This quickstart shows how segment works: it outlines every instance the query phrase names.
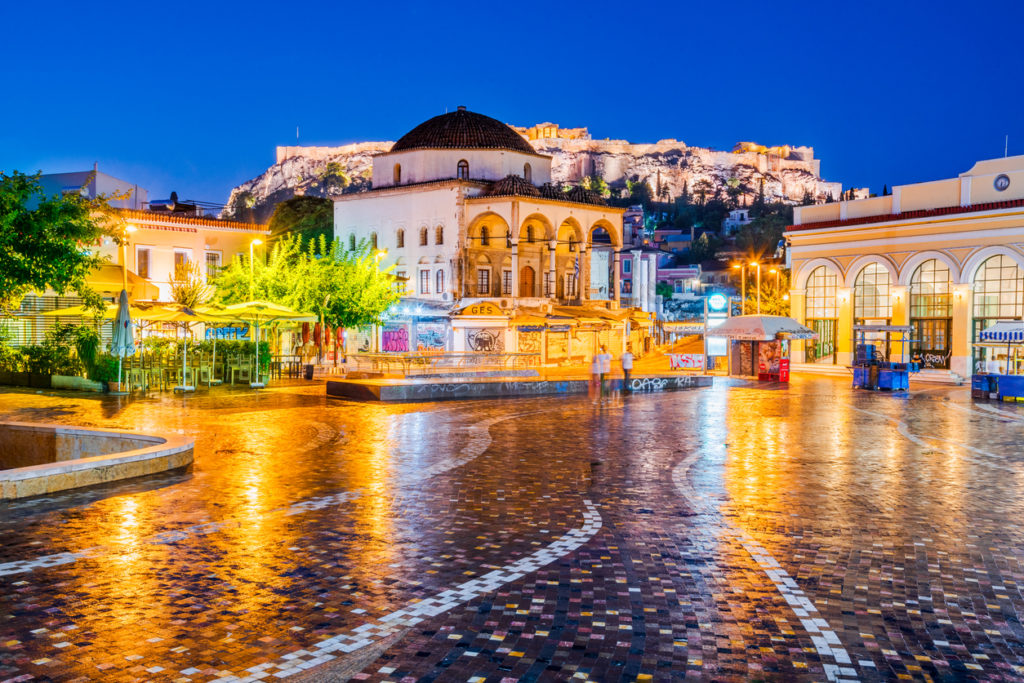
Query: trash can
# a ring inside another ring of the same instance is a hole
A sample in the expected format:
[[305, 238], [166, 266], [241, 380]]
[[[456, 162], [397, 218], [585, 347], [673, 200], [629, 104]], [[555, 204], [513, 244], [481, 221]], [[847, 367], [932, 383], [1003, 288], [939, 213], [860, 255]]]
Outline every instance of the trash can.
[[306, 380], [312, 380], [314, 372], [314, 364], [308, 364], [304, 366], [304, 375]]

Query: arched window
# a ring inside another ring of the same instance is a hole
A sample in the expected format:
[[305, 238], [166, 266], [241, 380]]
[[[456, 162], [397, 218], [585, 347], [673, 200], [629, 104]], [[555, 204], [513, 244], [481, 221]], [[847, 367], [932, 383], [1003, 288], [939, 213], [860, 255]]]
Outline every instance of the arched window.
[[349, 235], [349, 251], [355, 251], [356, 247], [356, 236], [354, 233]]
[[530, 163], [524, 163], [524, 179], [528, 182], [532, 182], [532, 169]]
[[396, 186], [401, 183], [401, 164], [395, 164], [393, 171], [393, 182]]
[[574, 236], [570, 236], [568, 240], [568, 244], [569, 252], [576, 252], [576, 241]]
[[806, 324], [818, 333], [818, 339], [807, 342], [807, 362], [835, 361], [835, 348], [837, 336], [837, 320], [838, 316], [837, 293], [838, 279], [836, 273], [821, 265], [812, 272], [806, 284]]
[[405, 236], [404, 229], [398, 229], [396, 236], [396, 248], [404, 248]]
[[467, 160], [463, 159], [463, 160], [458, 161], [457, 168], [457, 179], [469, 179], [469, 165]]
[[526, 232], [526, 242], [530, 243], [534, 242], [533, 226], [528, 224]]
[[372, 232], [370, 238], [371, 248], [374, 250], [378, 249], [378, 241], [377, 232]]
[[915, 271], [911, 279], [909, 294], [910, 323], [913, 328], [911, 335], [911, 350], [920, 355], [927, 367], [949, 368], [952, 325], [952, 299], [951, 294], [952, 284], [948, 266], [935, 258], [922, 263]]
[[[1019, 318], [1024, 314], [1024, 276], [1014, 260], [1009, 256], [1000, 254], [989, 258], [981, 264], [974, 277], [973, 313], [974, 321], [972, 341], [977, 342], [982, 331], [1000, 319]], [[990, 371], [1006, 372], [1005, 352], [1001, 353], [993, 349], [975, 346], [974, 351], [975, 373], [991, 369], [985, 362], [989, 361], [996, 365]]]
[[445, 283], [444, 270], [439, 268], [436, 272], [436, 293], [444, 293], [444, 281]]
[[435, 230], [435, 244], [440, 245], [444, 244], [444, 229], [442, 225], [438, 225]]
[[489, 246], [489, 230], [487, 226], [481, 226], [480, 237], [481, 246]]
[[419, 242], [420, 246], [428, 246], [428, 232], [426, 227], [422, 227], [420, 230], [420, 238]]
[[877, 323], [886, 324], [892, 318], [892, 303], [890, 295], [890, 278], [888, 270], [879, 263], [873, 263], [864, 267], [857, 276], [854, 286], [854, 315], [855, 321], [862, 324], [871, 321]]

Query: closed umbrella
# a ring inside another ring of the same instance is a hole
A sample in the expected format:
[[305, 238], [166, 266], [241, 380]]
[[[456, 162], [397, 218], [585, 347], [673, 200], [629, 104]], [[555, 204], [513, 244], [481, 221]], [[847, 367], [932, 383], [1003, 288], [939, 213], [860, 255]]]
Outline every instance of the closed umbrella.
[[117, 356], [119, 362], [118, 385], [122, 384], [122, 364], [124, 356], [135, 354], [135, 345], [127, 291], [122, 289], [119, 298], [118, 310], [113, 325], [113, 332], [111, 346], [112, 355]]

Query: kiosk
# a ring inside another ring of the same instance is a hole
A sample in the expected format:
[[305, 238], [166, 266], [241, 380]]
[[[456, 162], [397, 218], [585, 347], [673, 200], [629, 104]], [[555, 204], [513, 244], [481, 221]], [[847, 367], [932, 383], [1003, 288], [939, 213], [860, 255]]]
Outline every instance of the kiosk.
[[762, 381], [788, 382], [790, 373], [789, 342], [793, 339], [809, 339], [817, 337], [816, 333], [791, 318], [780, 316], [732, 316], [710, 331], [709, 342], [715, 338], [730, 340], [730, 375], [755, 376]]
[[973, 345], [982, 352], [975, 364], [975, 371], [972, 377], [972, 398], [1020, 402], [1024, 401], [1024, 354], [1021, 350], [1024, 345], [1024, 321], [1014, 320], [1010, 321], [999, 321], [979, 333], [979, 341]]
[[[909, 339], [913, 328], [909, 326], [881, 325], [853, 325], [853, 331], [855, 355], [853, 367], [853, 387], [875, 390], [904, 391], [909, 389], [909, 373], [919, 371], [919, 363], [913, 362], [908, 358], [908, 346], [913, 340]], [[894, 345], [899, 345], [899, 361], [892, 361], [885, 351]]]

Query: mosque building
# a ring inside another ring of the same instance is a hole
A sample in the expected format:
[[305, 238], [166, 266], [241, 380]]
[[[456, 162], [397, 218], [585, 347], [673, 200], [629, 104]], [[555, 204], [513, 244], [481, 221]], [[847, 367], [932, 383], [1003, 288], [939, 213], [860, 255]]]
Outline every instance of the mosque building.
[[[335, 197], [334, 211], [335, 236], [351, 250], [365, 242], [378, 251], [383, 267], [392, 267], [406, 292], [396, 320], [357, 342], [358, 349], [389, 351], [443, 350], [452, 351], [504, 351], [539, 350], [547, 361], [568, 360], [607, 343], [617, 356], [628, 342], [630, 311], [619, 311], [619, 279], [624, 209], [607, 206], [600, 196], [577, 187], [567, 191], [551, 183], [551, 156], [538, 154], [522, 136], [504, 123], [460, 106], [457, 110], [427, 120], [400, 138], [389, 151], [373, 157], [371, 191]], [[584, 335], [582, 320], [597, 321]]]

